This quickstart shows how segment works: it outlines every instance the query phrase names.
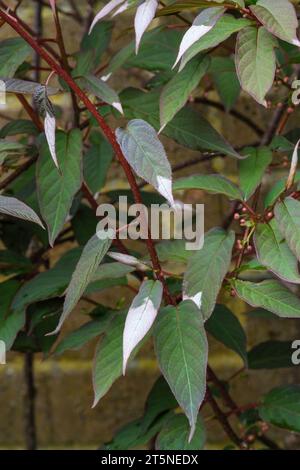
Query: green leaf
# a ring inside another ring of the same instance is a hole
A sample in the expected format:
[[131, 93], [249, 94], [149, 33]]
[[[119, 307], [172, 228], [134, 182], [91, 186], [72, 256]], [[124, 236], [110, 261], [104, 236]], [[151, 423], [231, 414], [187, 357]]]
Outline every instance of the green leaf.
[[186, 250], [186, 240], [171, 240], [169, 241], [165, 241], [159, 242], [156, 246], [157, 253], [159, 258], [161, 262], [169, 261], [173, 261], [182, 263], [186, 263], [194, 251], [190, 250]]
[[236, 280], [233, 283], [233, 287], [235, 288], [237, 295], [250, 305], [254, 307], [261, 307], [283, 318], [300, 318], [300, 300], [286, 287], [278, 281], [274, 280], [268, 280], [256, 283], [246, 281]]
[[[264, 201], [264, 206], [265, 208], [270, 207], [274, 205], [281, 194], [285, 191], [286, 183], [287, 178], [285, 177], [276, 182], [267, 194]], [[300, 180], [300, 172], [297, 172], [295, 178], [295, 182], [299, 182]]]
[[15, 310], [20, 310], [24, 309], [30, 304], [58, 296], [61, 296], [64, 292], [70, 280], [72, 274], [75, 268], [79, 258], [81, 250], [77, 249], [72, 250], [67, 252], [57, 263], [52, 269], [41, 273], [31, 280], [23, 285], [16, 295], [12, 305]]
[[204, 447], [206, 439], [206, 434], [203, 420], [199, 415], [197, 422], [194, 435], [191, 441], [189, 443], [189, 435], [190, 431], [188, 422], [185, 416], [177, 414], [178, 415], [172, 415], [165, 423], [156, 440], [156, 449], [161, 450], [200, 450]]
[[225, 345], [225, 346], [234, 351], [240, 356], [247, 366], [247, 339], [243, 327], [235, 315], [225, 306], [218, 304], [215, 308], [211, 316], [205, 324], [206, 330], [216, 339]]
[[289, 197], [281, 201], [276, 204], [274, 211], [276, 220], [280, 230], [290, 248], [300, 262], [300, 202], [290, 197]]
[[209, 318], [214, 309], [217, 297], [222, 286], [223, 281], [230, 267], [232, 251], [235, 239], [235, 235], [232, 231], [228, 233], [221, 229], [217, 228], [205, 233], [203, 248], [195, 253], [190, 259], [188, 265], [184, 278], [184, 295], [186, 298], [193, 299], [200, 309], [205, 320]]
[[200, 312], [194, 303], [190, 301], [186, 301], [175, 307], [167, 307], [160, 312], [155, 323], [154, 332], [155, 348], [161, 370], [178, 402], [183, 409], [189, 420], [191, 429], [190, 440], [195, 432], [199, 408], [204, 399], [206, 388], [206, 374], [208, 347], [206, 336]]
[[209, 63], [209, 58], [204, 56], [197, 57], [189, 63], [185, 69], [174, 76], [163, 88], [160, 98], [160, 120], [161, 130], [172, 120], [177, 113], [186, 103], [192, 91], [196, 88], [208, 69]]
[[19, 310], [11, 309], [11, 305], [14, 297], [16, 293], [20, 286], [19, 282], [14, 280], [10, 280], [0, 283], [0, 340], [4, 341], [7, 351], [11, 348], [18, 333], [24, 326], [25, 322], [25, 311]]
[[284, 429], [287, 429], [291, 431], [300, 432], [300, 385], [288, 385], [273, 389], [264, 397], [262, 405], [259, 408], [259, 413], [262, 420]]
[[60, 341], [55, 349], [54, 354], [59, 355], [63, 354], [66, 350], [77, 350], [81, 349], [84, 345], [96, 337], [100, 335], [105, 332], [106, 327], [111, 317], [111, 314], [105, 314], [101, 316], [101, 317], [86, 323], [78, 329], [73, 331], [67, 335]]
[[253, 194], [260, 183], [268, 166], [269, 166], [272, 160], [272, 152], [266, 147], [255, 148], [251, 147], [244, 148], [243, 154], [248, 156], [247, 158], [239, 162], [240, 187], [244, 194], [244, 199], [247, 201]]
[[80, 131], [76, 129], [67, 134], [61, 131], [57, 132], [56, 139], [56, 148], [59, 167], [58, 171], [51, 157], [47, 142], [43, 139], [40, 150], [40, 154], [37, 165], [37, 187], [39, 204], [42, 215], [47, 224], [49, 235], [49, 241], [52, 247], [56, 239], [63, 227], [69, 214], [73, 199], [75, 195], [80, 189], [82, 180], [82, 165], [81, 161], [82, 149], [82, 139]]
[[66, 319], [75, 307], [94, 276], [102, 260], [110, 247], [112, 242], [107, 233], [101, 233], [97, 232], [87, 243], [84, 248], [74, 271], [69, 285], [67, 289], [64, 305], [63, 312], [58, 325], [55, 331], [53, 334], [57, 333]]
[[18, 68], [32, 52], [31, 47], [21, 38], [10, 38], [0, 42], [0, 77], [8, 78], [13, 77]]
[[278, 225], [275, 219], [272, 219], [269, 223], [259, 224], [256, 227], [254, 238], [254, 243], [258, 259], [262, 264], [279, 277], [287, 282], [300, 283], [300, 279], [297, 260], [288, 246], [279, 230]]
[[196, 189], [205, 190], [212, 193], [217, 194], [223, 194], [233, 200], [239, 200], [242, 198], [242, 194], [237, 186], [229, 180], [221, 175], [216, 174], [208, 175], [203, 174], [201, 175], [196, 175], [180, 179], [174, 182], [173, 187], [173, 191], [179, 190]]
[[84, 179], [89, 188], [92, 192], [94, 194], [102, 189], [105, 183], [108, 171], [112, 161], [113, 155], [112, 148], [105, 138], [99, 133], [94, 132], [90, 138], [91, 142], [91, 146], [85, 155], [83, 161], [83, 167]]
[[231, 58], [227, 57], [213, 57], [210, 68], [210, 73], [211, 73], [217, 90], [223, 104], [226, 110], [229, 111], [235, 104], [240, 94], [240, 84], [237, 76], [234, 62]]
[[165, 197], [172, 207], [174, 203], [172, 192], [172, 174], [171, 167], [163, 146], [158, 138], [154, 128], [145, 121], [140, 119], [136, 119], [129, 122], [125, 130], [118, 128], [116, 131], [117, 140], [123, 152], [126, 159], [130, 165], [139, 176], [156, 188], [159, 193]]
[[250, 9], [269, 32], [283, 40], [299, 47], [300, 43], [297, 37], [298, 20], [295, 9], [290, 0], [258, 0], [255, 5], [251, 5]]
[[248, 27], [239, 32], [237, 40], [235, 59], [237, 72], [241, 85], [242, 89], [248, 93], [259, 103], [266, 106], [266, 102], [265, 97], [272, 86], [275, 76], [276, 62], [274, 48], [276, 44], [274, 37], [263, 27]]
[[21, 201], [17, 199], [12, 197], [8, 197], [0, 195], [0, 213], [6, 215], [11, 216], [27, 221], [35, 223], [44, 228], [43, 223], [35, 212], [28, 206]]
[[259, 344], [252, 348], [248, 353], [248, 365], [249, 369], [253, 369], [257, 370], [264, 369], [272, 369], [293, 367], [293, 364], [291, 358], [293, 352], [291, 346], [293, 341], [268, 341]]
[[[219, 152], [237, 158], [241, 157], [224, 138], [211, 126], [209, 122], [198, 113], [188, 106], [181, 109], [169, 124], [164, 129], [162, 133], [185, 147], [195, 150], [210, 150]], [[153, 126], [157, 131], [160, 127], [159, 116], [159, 99], [160, 93], [158, 89], [151, 92], [145, 93], [132, 87], [123, 91], [120, 96], [124, 107], [125, 116], [129, 119], [134, 118], [143, 119]]]
[[235, 18], [231, 15], [225, 15], [221, 17], [213, 29], [206, 34], [199, 40], [189, 48], [182, 58], [180, 66], [181, 71], [189, 61], [198, 53], [217, 46], [227, 39], [233, 34], [241, 30], [246, 27], [251, 25], [251, 21], [242, 18], [238, 19]]
[[33, 122], [28, 120], [22, 119], [17, 119], [19, 120], [14, 120], [9, 122], [4, 126], [2, 128], [0, 132], [0, 139], [5, 138], [8, 136], [13, 136], [21, 134], [35, 135], [39, 135], [39, 131]]
[[120, 313], [115, 315], [108, 326], [105, 335], [98, 344], [95, 354], [93, 372], [93, 384], [95, 397], [94, 400], [93, 407], [95, 407], [99, 401], [108, 391], [117, 378], [119, 378], [122, 374], [122, 347], [123, 333], [126, 316]]
[[93, 75], [89, 74], [77, 80], [81, 87], [85, 88], [88, 92], [94, 95], [106, 103], [111, 105], [121, 113], [123, 114], [123, 110], [118, 94], [111, 88], [106, 84], [106, 82], [97, 77]]

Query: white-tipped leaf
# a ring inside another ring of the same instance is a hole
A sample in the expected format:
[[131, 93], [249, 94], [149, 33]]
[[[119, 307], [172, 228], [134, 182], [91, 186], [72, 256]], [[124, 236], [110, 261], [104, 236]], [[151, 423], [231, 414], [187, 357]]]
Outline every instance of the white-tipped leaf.
[[145, 121], [140, 119], [134, 119], [129, 122], [125, 130], [120, 128], [116, 129], [116, 134], [117, 140], [123, 152], [125, 157], [130, 165], [138, 175], [150, 184], [154, 186], [161, 195], [167, 199], [171, 206], [175, 205], [172, 193], [172, 174], [171, 167], [163, 146], [159, 140], [155, 129]]
[[288, 190], [292, 187], [294, 183], [295, 177], [297, 171], [298, 161], [298, 151], [300, 143], [300, 141], [299, 139], [295, 147], [292, 158], [290, 170], [288, 178], [286, 185], [286, 189]]
[[89, 34], [91, 33], [95, 25], [103, 18], [107, 15], [118, 6], [124, 2], [124, 0], [112, 0], [102, 8], [95, 17], [91, 25], [89, 32]]
[[24, 203], [13, 197], [8, 197], [0, 195], [0, 213], [11, 216], [28, 221], [33, 222], [39, 225], [44, 229], [43, 223], [35, 212], [28, 206]]
[[129, 309], [126, 320], [123, 337], [123, 375], [125, 375], [127, 363], [130, 356], [135, 347], [140, 343], [150, 330], [155, 320], [162, 300], [163, 288], [160, 281], [147, 280], [143, 282], [137, 295], [134, 299]]
[[180, 45], [179, 52], [177, 58], [173, 67], [174, 68], [177, 64], [186, 51], [197, 41], [211, 30], [226, 10], [222, 7], [212, 7], [204, 10], [196, 17], [192, 25], [184, 35]]
[[126, 265], [134, 267], [140, 270], [145, 270], [149, 269], [149, 266], [144, 262], [139, 261], [136, 257], [122, 253], [112, 252], [111, 251], [107, 253], [108, 256], [116, 261], [117, 261]]
[[142, 37], [147, 28], [155, 16], [156, 11], [158, 6], [158, 0], [145, 0], [142, 4], [138, 6], [135, 17], [135, 22], [134, 22], [136, 37], [136, 54], [138, 51]]

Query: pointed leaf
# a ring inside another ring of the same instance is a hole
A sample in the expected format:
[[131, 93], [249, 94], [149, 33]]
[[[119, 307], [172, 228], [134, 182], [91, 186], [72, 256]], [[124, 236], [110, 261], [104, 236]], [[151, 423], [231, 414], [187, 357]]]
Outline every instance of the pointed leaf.
[[276, 220], [278, 224], [280, 230], [290, 248], [300, 262], [300, 202], [290, 197], [280, 201], [276, 204], [274, 211]]
[[155, 320], [161, 303], [163, 291], [162, 284], [158, 281], [153, 281], [149, 280], [143, 282], [139, 290], [139, 292], [133, 301], [129, 309], [126, 320], [123, 337], [123, 375], [125, 375], [128, 360], [132, 352], [147, 334], [151, 328]]
[[0, 195], [0, 213], [11, 216], [28, 221], [33, 222], [39, 225], [44, 228], [43, 224], [37, 214], [28, 206], [22, 202], [17, 199], [12, 197], [8, 197]]
[[191, 27], [187, 31], [184, 35], [180, 46], [177, 58], [175, 62], [174, 68], [183, 55], [195, 42], [199, 40], [211, 30], [226, 10], [222, 7], [213, 7], [202, 10], [199, 15], [195, 19]]
[[237, 73], [241, 84], [242, 89], [248, 93], [259, 103], [266, 106], [266, 102], [265, 97], [272, 86], [275, 75], [276, 64], [274, 48], [276, 44], [275, 40], [269, 32], [264, 28], [248, 27], [239, 32], [237, 40], [235, 60], [236, 62]]
[[209, 64], [209, 59], [203, 56], [202, 57], [198, 57], [191, 61], [183, 71], [175, 75], [166, 85], [163, 89], [160, 99], [160, 117], [161, 131], [167, 124], [186, 103], [191, 93], [198, 85], [200, 81], [207, 71]]
[[180, 190], [195, 189], [205, 190], [212, 193], [217, 194], [223, 194], [233, 200], [239, 200], [243, 197], [238, 187], [232, 182], [221, 175], [216, 174], [214, 175], [203, 175], [197, 175], [184, 178], [178, 180], [174, 182], [173, 187], [174, 191]]
[[247, 158], [239, 162], [240, 183], [240, 187], [244, 194], [244, 199], [247, 201], [253, 194], [260, 183], [267, 168], [272, 160], [272, 153], [267, 147], [255, 148], [249, 147], [244, 149], [243, 153], [248, 156]]
[[278, 225], [275, 219], [274, 219], [268, 223], [257, 225], [254, 237], [254, 242], [258, 258], [261, 263], [279, 277], [287, 282], [300, 283], [300, 279], [297, 260], [288, 246], [279, 230]]
[[54, 333], [52, 334], [59, 332], [63, 323], [75, 307], [89, 284], [93, 279], [93, 277], [99, 266], [103, 258], [109, 249], [112, 240], [108, 238], [104, 231], [100, 239], [97, 234], [92, 237], [86, 245], [83, 250], [74, 272], [72, 276], [71, 281], [67, 289], [64, 305], [63, 312], [58, 325]]
[[283, 318], [300, 318], [300, 300], [286, 287], [278, 281], [274, 280], [268, 280], [256, 283], [246, 281], [236, 280], [232, 283], [236, 291], [237, 295], [250, 305], [254, 307], [261, 307]]
[[107, 15], [114, 9], [126, 0], [111, 0], [98, 12], [93, 21], [90, 28], [89, 33], [91, 33], [94, 27], [101, 19]]
[[126, 130], [120, 128], [116, 130], [116, 136], [119, 144], [127, 160], [130, 165], [138, 175], [156, 188], [158, 192], [164, 196], [173, 207], [174, 203], [172, 189], [172, 178], [171, 167], [164, 149], [157, 136], [155, 129], [146, 122], [140, 119], [135, 119], [128, 123]]
[[33, 51], [29, 45], [21, 38], [10, 38], [0, 42], [0, 77], [10, 78], [14, 76], [16, 71], [19, 67]]
[[217, 228], [210, 231], [205, 235], [203, 248], [197, 252], [190, 258], [184, 280], [183, 290], [185, 298], [197, 300], [197, 305], [200, 309], [205, 320], [207, 320], [213, 312], [219, 292], [226, 274], [230, 266], [232, 251], [235, 239], [234, 232], [227, 233], [223, 230]]
[[37, 188], [39, 204], [43, 217], [47, 224], [49, 235], [49, 241], [52, 246], [65, 223], [69, 213], [75, 194], [79, 191], [82, 181], [82, 165], [81, 161], [82, 145], [82, 139], [80, 130], [73, 129], [68, 135], [60, 130], [57, 134], [57, 155], [60, 171], [56, 168], [50, 155], [48, 146], [45, 140], [41, 143], [40, 154], [37, 165]]
[[248, 365], [249, 369], [259, 370], [264, 369], [272, 369], [294, 367], [291, 359], [292, 351], [291, 347], [292, 341], [266, 341], [268, 342], [261, 343], [253, 347], [248, 353]]
[[273, 34], [279, 38], [292, 44], [299, 47], [300, 46], [300, 42], [297, 37], [298, 20], [295, 9], [290, 0], [259, 0], [256, 4], [249, 6], [251, 10], [262, 24]]
[[190, 440], [195, 432], [198, 412], [205, 395], [206, 389], [206, 375], [208, 348], [206, 336], [200, 312], [194, 303], [190, 301], [185, 301], [176, 307], [168, 307], [159, 312], [155, 325], [154, 334], [155, 346], [156, 352], [161, 370], [178, 402], [183, 409], [189, 420], [191, 429]]
[[101, 79], [91, 74], [77, 80], [80, 82], [81, 86], [87, 89], [89, 93], [93, 94], [105, 102], [111, 105], [115, 108], [121, 113], [123, 113], [122, 105], [118, 96], [116, 92], [111, 88]]
[[143, 35], [149, 25], [155, 16], [156, 11], [158, 6], [158, 0], [146, 0], [141, 4], [139, 5], [136, 12], [135, 21], [136, 45], [136, 53], [138, 52], [139, 46]]
[[300, 385], [287, 385], [285, 386], [279, 387], [272, 390], [264, 397], [262, 405], [259, 408], [259, 413], [262, 420], [284, 429], [286, 429], [300, 433]]
[[216, 339], [225, 345], [225, 346], [234, 351], [241, 357], [246, 366], [247, 364], [247, 339], [243, 328], [237, 317], [225, 306], [218, 304], [215, 308], [213, 313], [205, 324], [206, 330]]
[[246, 27], [251, 25], [251, 21], [243, 18], [236, 19], [231, 15], [223, 15], [211, 30], [199, 40], [196, 42], [186, 51], [181, 60], [180, 67], [181, 71], [189, 61], [196, 55], [200, 52], [204, 51], [211, 48], [215, 47], [227, 39], [233, 34], [237, 32]]

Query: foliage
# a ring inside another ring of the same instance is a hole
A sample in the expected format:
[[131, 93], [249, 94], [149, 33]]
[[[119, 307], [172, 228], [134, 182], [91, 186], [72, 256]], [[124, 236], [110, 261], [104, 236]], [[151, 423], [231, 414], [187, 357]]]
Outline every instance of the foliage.
[[[112, 0], [104, 3], [71, 52], [66, 51], [61, 24], [67, 2], [49, 1], [56, 33], [56, 47], [46, 41], [39, 41], [20, 20], [22, 9], [8, 13], [4, 3], [0, 1], [0, 19], [11, 26], [11, 37], [0, 42], [0, 76], [8, 93], [17, 96], [28, 116], [9, 120], [0, 131], [0, 227], [1, 231], [0, 338], [13, 351], [60, 355], [67, 351], [81, 348], [94, 338], [98, 339], [93, 368], [94, 407], [119, 377], [127, 372], [133, 359], [145, 342], [154, 342], [156, 357], [162, 373], [149, 395], [143, 416], [124, 428], [106, 445], [107, 449], [127, 449], [154, 444], [158, 450], [201, 449], [205, 446], [206, 432], [202, 409], [209, 406], [234, 446], [241, 449], [263, 444], [272, 448], [277, 445], [264, 436], [268, 423], [291, 432], [300, 432], [300, 385], [284, 385], [265, 394], [254, 404], [236, 404], [230, 394], [231, 379], [224, 385], [209, 365], [209, 343], [212, 337], [241, 358], [244, 370], [274, 369], [292, 366], [292, 339], [265, 341], [254, 346], [248, 344], [246, 333], [233, 305], [242, 302], [247, 313], [254, 307], [274, 314], [271, 318], [300, 318], [299, 284], [300, 238], [300, 189], [297, 168], [300, 133], [297, 125], [286, 132], [287, 121], [296, 111], [300, 56], [297, 34], [299, 2], [287, 0], [204, 0], [159, 2], [155, 0]], [[121, 226], [114, 240], [96, 231], [98, 202], [105, 200], [115, 205], [118, 194], [125, 194], [134, 203], [180, 205], [191, 189], [200, 203], [203, 192], [221, 195], [229, 203], [228, 216], [205, 234], [203, 248], [196, 252], [188, 252], [183, 241], [177, 239], [156, 243], [150, 238], [138, 242], [135, 251], [120, 236]], [[135, 292], [131, 303], [112, 298], [113, 309], [100, 304], [89, 313], [91, 319], [80, 328], [61, 338], [61, 327], [83, 298], [93, 305], [92, 293], [123, 285]], [[210, 106], [239, 120], [255, 134], [254, 144], [237, 148], [233, 134], [228, 141], [205, 117]], [[135, 68], [142, 70], [140, 87], [113, 88], [114, 78]], [[241, 98], [250, 102], [267, 120], [264, 130], [239, 108]], [[107, 185], [115, 159], [125, 172], [127, 188]], [[164, 147], [167, 137], [180, 149], [182, 164], [172, 167]], [[133, 15], [135, 40], [131, 28], [119, 31], [115, 22], [116, 15]], [[112, 57], [109, 48], [114, 27], [125, 45]], [[72, 1], [67, 19], [83, 24], [84, 7], [77, 9]], [[212, 167], [218, 157], [235, 169], [231, 176], [216, 165]], [[208, 161], [209, 174], [201, 169], [194, 175], [193, 164]], [[53, 267], [52, 260], [61, 245], [65, 253]], [[195, 152], [194, 160], [184, 160], [185, 148]], [[234, 414], [240, 420], [237, 432], [230, 419]], [[41, 59], [43, 73], [36, 69], [36, 56]], [[249, 439], [247, 415], [254, 431]], [[208, 98], [210, 92], [219, 97], [216, 102]], [[139, 177], [148, 190], [140, 191]], [[177, 170], [186, 170], [183, 177], [177, 177]]]

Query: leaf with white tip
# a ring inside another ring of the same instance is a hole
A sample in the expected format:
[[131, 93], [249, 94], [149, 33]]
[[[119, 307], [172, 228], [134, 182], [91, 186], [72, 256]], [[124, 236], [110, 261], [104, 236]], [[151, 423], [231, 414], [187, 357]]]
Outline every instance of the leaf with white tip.
[[231, 255], [235, 239], [233, 231], [228, 233], [221, 229], [217, 228], [211, 230], [205, 235], [203, 248], [195, 253], [189, 260], [187, 270], [185, 274], [183, 287], [184, 297], [195, 301], [197, 306], [201, 308], [202, 315], [206, 321], [213, 312], [220, 289], [221, 289], [224, 278], [230, 266], [231, 259]]
[[[6, 78], [1, 78], [1, 79], [5, 84], [5, 89], [6, 93], [26, 94], [33, 95], [35, 92], [37, 88], [41, 86], [39, 83], [26, 80], [17, 79], [13, 78], [12, 79]], [[59, 93], [59, 89], [50, 87], [47, 87], [47, 92], [48, 96], [53, 95], [55, 95]]]
[[189, 420], [191, 429], [189, 441], [192, 439], [195, 430], [199, 408], [204, 399], [206, 390], [206, 376], [208, 349], [207, 339], [203, 324], [203, 320], [200, 311], [192, 301], [184, 301], [176, 307], [167, 307], [160, 311], [155, 323], [154, 334], [155, 348], [161, 370], [171, 389], [177, 401], [184, 411]]
[[123, 115], [123, 110], [118, 94], [102, 80], [95, 76], [90, 74], [78, 80], [83, 87], [90, 93], [96, 96], [108, 104], [109, 104], [119, 111]]
[[200, 39], [205, 35], [212, 29], [223, 14], [225, 12], [225, 8], [221, 7], [213, 7], [203, 10], [195, 19], [192, 25], [185, 34], [181, 42], [178, 55], [173, 68], [175, 67], [183, 55], [194, 43]]
[[35, 212], [28, 206], [14, 197], [8, 197], [0, 195], [0, 213], [11, 216], [28, 221], [33, 222], [39, 225], [44, 229], [43, 223]]
[[91, 33], [95, 25], [103, 18], [107, 15], [118, 6], [124, 2], [124, 0], [112, 0], [102, 8], [98, 13], [94, 19], [91, 25], [89, 32], [89, 34]]
[[33, 97], [35, 103], [41, 116], [44, 118], [44, 124], [45, 132], [51, 156], [57, 168], [58, 168], [58, 163], [56, 153], [56, 143], [55, 139], [56, 121], [53, 107], [48, 97], [47, 86], [40, 85], [35, 91]]
[[239, 32], [237, 39], [235, 59], [236, 63], [237, 74], [241, 84], [242, 89], [248, 93], [259, 103], [266, 106], [266, 102], [265, 97], [272, 86], [274, 80], [276, 67], [276, 61], [274, 48], [276, 45], [276, 39], [263, 27], [258, 28], [254, 27], [247, 27]]
[[290, 190], [294, 183], [298, 165], [298, 151], [300, 143], [300, 140], [298, 140], [298, 141], [293, 152], [291, 163], [290, 170], [286, 185], [286, 189], [289, 190]]
[[274, 210], [275, 216], [280, 230], [290, 248], [300, 262], [300, 202], [292, 197], [288, 197], [282, 201], [279, 201], [276, 205]]
[[253, 13], [269, 32], [281, 39], [296, 46], [300, 47], [300, 42], [297, 36], [298, 21], [295, 9], [290, 0], [259, 0], [255, 5], [251, 5], [250, 8]]
[[134, 299], [129, 309], [126, 319], [123, 337], [123, 375], [125, 375], [128, 360], [132, 352], [147, 334], [151, 328], [155, 320], [162, 300], [163, 288], [160, 281], [145, 280], [142, 284], [137, 295]]
[[108, 235], [103, 232], [103, 237], [99, 238], [99, 234], [94, 235], [85, 246], [83, 250], [80, 258], [77, 264], [69, 285], [67, 289], [63, 310], [59, 323], [55, 331], [50, 334], [55, 334], [59, 332], [64, 322], [75, 307], [89, 284], [92, 280], [101, 262], [111, 245], [112, 241], [108, 236]]
[[165, 197], [172, 207], [174, 205], [174, 201], [172, 193], [172, 174], [171, 167], [163, 146], [159, 140], [155, 129], [145, 121], [140, 119], [134, 119], [129, 122], [125, 130], [118, 128], [116, 131], [117, 140], [123, 152], [126, 159], [130, 165], [138, 175], [150, 184], [154, 186], [161, 195]]
[[142, 270], [149, 269], [149, 265], [148, 267], [144, 262], [139, 261], [136, 257], [122, 253], [110, 252], [106, 253], [113, 259], [119, 262], [129, 266], [135, 267], [140, 270]]
[[136, 55], [138, 51], [142, 37], [147, 28], [155, 16], [156, 11], [158, 6], [158, 0], [145, 0], [142, 4], [138, 6], [135, 17], [135, 21], [136, 45]]

